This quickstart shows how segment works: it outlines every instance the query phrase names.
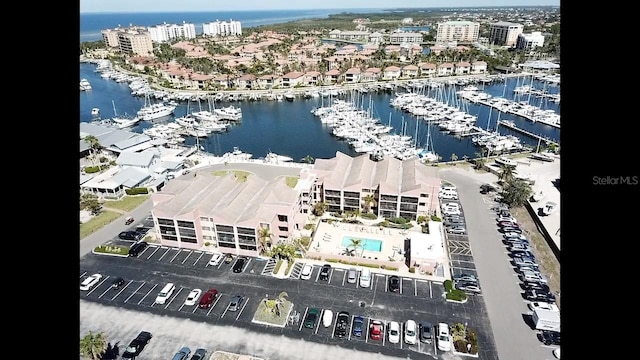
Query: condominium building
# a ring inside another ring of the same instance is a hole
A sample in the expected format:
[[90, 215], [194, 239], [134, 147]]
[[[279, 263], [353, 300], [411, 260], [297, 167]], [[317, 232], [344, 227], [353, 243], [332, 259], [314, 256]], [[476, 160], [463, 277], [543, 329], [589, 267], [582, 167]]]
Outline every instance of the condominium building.
[[394, 32], [389, 35], [389, 43], [393, 44], [422, 43], [423, 39], [423, 35], [419, 33], [409, 32]]
[[148, 56], [153, 54], [153, 46], [151, 38], [149, 34], [146, 30], [128, 30], [127, 32], [118, 32], [118, 40], [120, 51], [127, 54], [143, 56]]
[[180, 25], [176, 24], [169, 24], [165, 23], [149, 27], [148, 26], [148, 31], [153, 42], [165, 42], [169, 40], [178, 38], [181, 39], [194, 39], [196, 36], [196, 32], [194, 24], [184, 22]]
[[115, 48], [119, 48], [119, 44], [118, 37], [120, 33], [129, 31], [138, 32], [142, 31], [146, 31], [146, 27], [134, 26], [132, 25], [128, 27], [123, 27], [119, 25], [116, 28], [110, 29], [101, 30], [103, 40], [108, 47]]
[[480, 25], [478, 22], [464, 21], [448, 21], [450, 22], [438, 23], [437, 28], [436, 43], [445, 43], [453, 41], [462, 42], [477, 42], [479, 35], [479, 29]]
[[515, 47], [517, 40], [518, 36], [523, 32], [523, 25], [515, 23], [507, 22], [496, 22], [498, 23], [491, 24], [489, 42], [493, 44], [507, 46], [511, 47]]
[[215, 22], [205, 23], [203, 25], [203, 34], [209, 36], [233, 36], [242, 34], [241, 23], [238, 21], [234, 21], [230, 20], [229, 22], [216, 20]]
[[533, 32], [529, 34], [520, 34], [517, 39], [516, 48], [520, 50], [531, 50], [537, 47], [542, 47], [544, 44], [544, 37], [541, 32]]

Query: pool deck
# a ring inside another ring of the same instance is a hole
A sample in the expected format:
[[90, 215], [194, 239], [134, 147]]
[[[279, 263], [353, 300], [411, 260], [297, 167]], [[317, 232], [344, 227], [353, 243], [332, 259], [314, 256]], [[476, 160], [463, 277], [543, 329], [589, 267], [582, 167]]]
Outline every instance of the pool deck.
[[[365, 239], [373, 239], [382, 241], [382, 247], [380, 252], [359, 249], [354, 257], [348, 257], [352, 261], [382, 261], [387, 262], [390, 266], [397, 267], [398, 270], [377, 269], [376, 272], [407, 277], [420, 278], [440, 282], [450, 278], [450, 271], [448, 262], [433, 275], [423, 274], [417, 271], [413, 273], [409, 272], [409, 268], [406, 264], [404, 255], [405, 241], [409, 236], [410, 232], [421, 232], [420, 228], [416, 227], [406, 230], [385, 228], [364, 224], [350, 224], [336, 221], [332, 223], [326, 222], [319, 222], [307, 253], [307, 257], [322, 256], [324, 260], [330, 256], [337, 256], [344, 255], [345, 249], [342, 245], [343, 237], [349, 237]], [[354, 266], [349, 264], [332, 263], [332, 266], [346, 269]], [[327, 262], [323, 260], [311, 260], [319, 265]]]

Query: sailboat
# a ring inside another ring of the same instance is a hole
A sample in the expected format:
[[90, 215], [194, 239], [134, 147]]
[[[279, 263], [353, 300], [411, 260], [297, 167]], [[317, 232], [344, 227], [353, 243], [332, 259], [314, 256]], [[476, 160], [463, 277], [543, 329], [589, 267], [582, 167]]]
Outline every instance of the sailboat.
[[115, 125], [117, 128], [122, 129], [132, 127], [142, 120], [139, 116], [134, 117], [125, 116], [120, 118], [117, 114], [115, 104], [113, 100], [112, 101], [114, 116], [111, 120]]
[[423, 150], [418, 153], [418, 156], [422, 162], [429, 163], [433, 163], [438, 161], [439, 159], [438, 155], [433, 151], [433, 146], [432, 139], [430, 133], [431, 124], [431, 120], [428, 120], [427, 131], [427, 138], [425, 146]]

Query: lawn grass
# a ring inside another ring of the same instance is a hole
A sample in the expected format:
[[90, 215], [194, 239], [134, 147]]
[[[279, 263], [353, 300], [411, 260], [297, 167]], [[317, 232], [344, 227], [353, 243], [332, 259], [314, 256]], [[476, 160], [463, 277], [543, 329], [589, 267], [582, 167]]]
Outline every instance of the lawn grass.
[[94, 251], [98, 253], [112, 254], [121, 255], [128, 255], [130, 247], [126, 246], [106, 245], [102, 244], [104, 245], [98, 245], [98, 246], [94, 248]]
[[80, 224], [80, 240], [89, 235], [93, 233], [107, 224], [112, 222], [121, 216], [121, 214], [113, 211], [103, 210], [98, 216], [94, 217], [85, 223]]
[[262, 323], [271, 324], [275, 326], [282, 326], [286, 325], [288, 316], [293, 305], [290, 301], [284, 300], [280, 307], [280, 316], [278, 316], [269, 309], [265, 304], [265, 300], [261, 300], [259, 304], [252, 321], [258, 321]]
[[549, 288], [556, 297], [556, 303], [560, 308], [560, 264], [553, 252], [547, 243], [543, 235], [538, 231], [534, 221], [528, 211], [523, 207], [510, 209], [511, 214], [516, 218], [522, 229], [526, 231], [525, 235], [529, 240], [535, 256], [540, 267], [540, 271], [547, 277]]
[[107, 207], [121, 210], [126, 211], [131, 211], [137, 207], [143, 202], [149, 198], [149, 194], [145, 195], [129, 195], [120, 200], [114, 201], [105, 201], [103, 206]]
[[290, 187], [291, 188], [295, 188], [296, 185], [299, 179], [300, 178], [296, 177], [295, 177], [290, 176], [286, 177], [286, 185]]
[[224, 176], [230, 173], [233, 173], [235, 177], [238, 182], [246, 182], [247, 178], [248, 177], [250, 173], [246, 171], [238, 170], [218, 170], [213, 172], [214, 177], [215, 176]]

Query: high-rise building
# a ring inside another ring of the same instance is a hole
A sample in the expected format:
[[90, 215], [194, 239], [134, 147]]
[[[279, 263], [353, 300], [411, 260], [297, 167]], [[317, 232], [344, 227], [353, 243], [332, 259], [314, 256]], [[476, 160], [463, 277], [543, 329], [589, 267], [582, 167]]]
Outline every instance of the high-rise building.
[[165, 23], [153, 26], [148, 28], [148, 30], [152, 40], [155, 42], [165, 42], [169, 40], [178, 38], [185, 39], [194, 39], [196, 36], [196, 32], [194, 24], [190, 23], [183, 22], [181, 25], [175, 24], [169, 24]]
[[489, 41], [491, 44], [508, 46], [513, 47], [515, 46], [519, 35], [523, 32], [523, 25], [515, 23], [505, 22], [499, 22], [491, 24], [490, 31], [490, 36]]
[[438, 23], [437, 27], [436, 42], [440, 44], [454, 41], [471, 43], [477, 41], [479, 36], [479, 31], [480, 23], [469, 21], [448, 21], [450, 22]]
[[118, 33], [118, 39], [119, 47], [122, 52], [134, 55], [147, 56], [151, 55], [153, 52], [153, 46], [151, 38], [147, 31], [133, 30], [129, 30]]
[[238, 21], [234, 21], [230, 20], [229, 22], [216, 20], [215, 22], [205, 23], [203, 25], [203, 34], [209, 36], [229, 36], [240, 35], [242, 34], [241, 23]]
[[516, 48], [520, 50], [531, 50], [536, 47], [540, 47], [544, 45], [544, 36], [539, 32], [533, 32], [529, 34], [520, 34], [517, 39]]

